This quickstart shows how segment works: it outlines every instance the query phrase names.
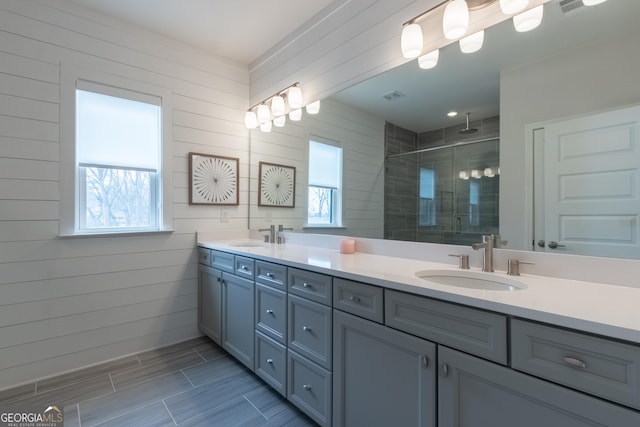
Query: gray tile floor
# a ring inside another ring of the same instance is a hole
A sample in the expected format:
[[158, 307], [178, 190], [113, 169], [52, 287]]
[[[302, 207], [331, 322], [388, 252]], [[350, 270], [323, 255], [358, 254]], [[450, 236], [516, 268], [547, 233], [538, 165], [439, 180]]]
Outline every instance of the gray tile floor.
[[60, 402], [64, 403], [65, 427], [115, 426], [208, 426], [267, 426], [271, 427], [290, 426], [315, 426], [313, 422], [208, 338], [202, 337], [59, 376], [9, 390], [0, 392], [0, 405], [47, 405]]

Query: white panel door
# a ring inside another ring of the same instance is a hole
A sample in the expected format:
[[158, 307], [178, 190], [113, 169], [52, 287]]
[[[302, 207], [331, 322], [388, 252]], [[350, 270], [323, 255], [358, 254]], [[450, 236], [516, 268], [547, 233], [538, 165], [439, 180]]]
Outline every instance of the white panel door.
[[545, 126], [544, 145], [544, 237], [545, 251], [585, 255], [631, 258], [640, 258], [640, 233], [639, 229], [640, 209], [640, 105], [624, 109], [575, 118]]

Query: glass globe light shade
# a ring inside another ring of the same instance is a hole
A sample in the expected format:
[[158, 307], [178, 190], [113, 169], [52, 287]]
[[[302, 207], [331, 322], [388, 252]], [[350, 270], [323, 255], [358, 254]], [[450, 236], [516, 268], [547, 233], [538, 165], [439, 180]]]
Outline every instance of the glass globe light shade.
[[481, 30], [473, 34], [464, 38], [460, 39], [459, 43], [461, 52], [466, 53], [472, 53], [476, 52], [481, 49], [483, 44], [484, 38], [484, 30]]
[[503, 13], [507, 15], [511, 15], [519, 12], [525, 9], [529, 5], [529, 0], [500, 0], [500, 7]]
[[413, 23], [403, 27], [401, 38], [401, 47], [402, 53], [405, 58], [412, 59], [417, 57], [421, 54], [423, 46], [423, 37], [422, 28], [417, 23]]
[[269, 107], [265, 104], [260, 104], [258, 107], [257, 113], [257, 117], [258, 121], [261, 124], [270, 121], [271, 117], [270, 116], [270, 111]]
[[418, 64], [421, 69], [429, 69], [434, 67], [437, 65], [439, 57], [439, 49], [437, 49], [424, 55], [418, 58]]
[[298, 86], [294, 86], [288, 89], [287, 98], [289, 106], [292, 110], [294, 110], [302, 108], [303, 99], [302, 94], [301, 88]]
[[247, 129], [254, 129], [257, 127], [258, 123], [257, 117], [255, 112], [253, 111], [247, 111], [245, 114], [244, 120], [245, 126]]
[[266, 122], [260, 124], [260, 129], [261, 131], [266, 133], [271, 132], [272, 128], [272, 121], [270, 120]]
[[285, 105], [284, 98], [279, 95], [275, 95], [271, 100], [271, 110], [275, 118], [276, 117], [283, 116], [285, 113]]
[[320, 109], [320, 101], [316, 100], [305, 107], [307, 113], [311, 115], [314, 115], [319, 113]]
[[467, 32], [469, 23], [469, 11], [468, 6], [465, 0], [451, 0], [447, 5], [444, 12], [443, 21], [443, 31], [446, 38], [451, 40], [460, 38]]
[[538, 27], [542, 21], [543, 15], [544, 5], [540, 5], [520, 14], [513, 17], [513, 21], [516, 31], [521, 32], [525, 32], [530, 31]]
[[297, 109], [290, 111], [289, 115], [289, 119], [292, 121], [297, 121], [301, 120], [302, 116], [302, 109], [300, 108], [298, 109]]
[[286, 115], [282, 115], [277, 117], [273, 119], [273, 125], [277, 127], [284, 127], [286, 122]]

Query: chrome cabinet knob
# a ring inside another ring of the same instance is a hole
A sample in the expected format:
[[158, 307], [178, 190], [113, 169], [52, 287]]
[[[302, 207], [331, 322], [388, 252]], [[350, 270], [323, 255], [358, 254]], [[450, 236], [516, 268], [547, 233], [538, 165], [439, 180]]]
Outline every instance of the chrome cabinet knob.
[[311, 385], [307, 384], [303, 384], [303, 389], [308, 390], [306, 391], [310, 391], [312, 389]]
[[350, 296], [349, 300], [355, 303], [359, 303], [360, 302], [360, 298], [356, 296]]
[[273, 278], [274, 277], [273, 273], [269, 272], [265, 274], [267, 275], [266, 276], [270, 278]]
[[269, 358], [267, 358], [266, 361], [266, 363], [271, 364], [273, 364], [273, 359]]
[[304, 331], [311, 332], [312, 330], [311, 328], [307, 326], [303, 326], [302, 329]]
[[444, 362], [441, 366], [441, 371], [443, 376], [447, 376], [449, 371], [449, 368], [447, 364], [445, 363]]
[[305, 288], [310, 288], [311, 286], [311, 285], [305, 282], [304, 282], [302, 286]]
[[558, 244], [556, 241], [552, 241], [548, 243], [548, 247], [551, 249], [555, 249], [561, 247], [565, 247], [565, 245]]
[[271, 309], [266, 309], [266, 313], [268, 314], [272, 314], [275, 312]]

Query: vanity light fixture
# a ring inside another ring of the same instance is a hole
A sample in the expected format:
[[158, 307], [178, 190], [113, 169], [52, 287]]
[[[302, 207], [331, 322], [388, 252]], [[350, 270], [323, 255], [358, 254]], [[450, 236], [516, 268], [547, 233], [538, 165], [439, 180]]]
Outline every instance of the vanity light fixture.
[[401, 36], [401, 49], [404, 57], [410, 59], [416, 58], [421, 54], [423, 46], [423, 36], [422, 29], [419, 24], [413, 23], [409, 23], [403, 27], [403, 30]]
[[583, 4], [586, 6], [592, 6], [603, 3], [607, 0], [582, 0]]
[[473, 53], [479, 51], [482, 47], [484, 39], [484, 30], [480, 30], [480, 31], [463, 38], [459, 40], [460, 49], [462, 53]]
[[289, 113], [289, 119], [292, 121], [297, 121], [301, 120], [302, 114], [302, 110], [300, 107], [299, 109], [291, 110]]
[[540, 5], [513, 17], [513, 21], [516, 32], [525, 32], [530, 31], [538, 27], [541, 22], [543, 17], [544, 5]]
[[524, 10], [529, 4], [529, 0], [500, 0], [500, 7], [502, 12], [507, 15], [512, 15]]
[[446, 38], [452, 40], [460, 38], [467, 32], [469, 24], [469, 9], [465, 0], [451, 0], [447, 5], [444, 11], [443, 20], [443, 31]]
[[284, 126], [286, 122], [286, 115], [282, 115], [273, 119], [273, 125], [276, 127], [284, 127]]
[[[296, 121], [301, 120], [304, 103], [302, 92], [299, 84], [297, 82], [283, 89], [250, 108], [245, 112], [244, 121], [246, 129], [255, 129], [259, 127], [263, 132], [271, 132], [272, 126], [281, 127], [285, 125], [287, 112], [291, 121]], [[320, 101], [316, 100], [305, 107], [308, 114], [318, 114], [320, 107]]]
[[437, 65], [439, 57], [439, 49], [437, 49], [418, 58], [418, 64], [421, 69], [429, 69], [434, 67]]
[[275, 95], [271, 100], [271, 111], [274, 117], [279, 117], [284, 115], [285, 113], [285, 103], [284, 98], [280, 95]]

